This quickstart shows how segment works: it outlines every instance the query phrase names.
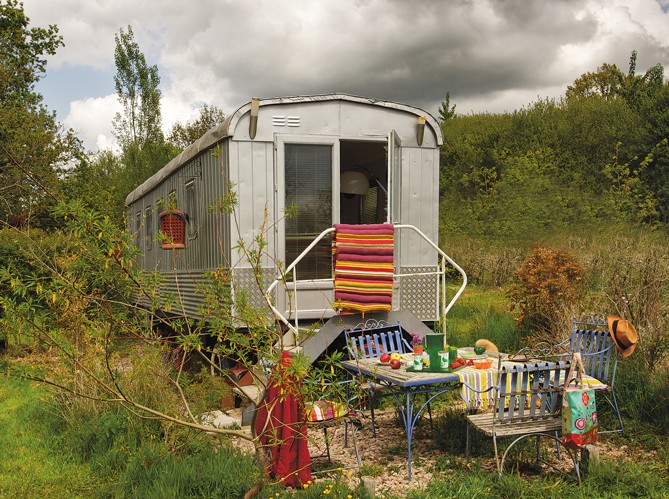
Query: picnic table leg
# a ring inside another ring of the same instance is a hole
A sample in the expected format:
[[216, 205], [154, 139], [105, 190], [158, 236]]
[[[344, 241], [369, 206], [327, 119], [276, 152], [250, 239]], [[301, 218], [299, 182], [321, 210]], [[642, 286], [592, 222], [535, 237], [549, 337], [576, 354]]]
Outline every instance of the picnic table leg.
[[[412, 481], [412, 445], [413, 431], [419, 419], [421, 414], [426, 407], [429, 407], [431, 401], [438, 396], [457, 387], [459, 385], [454, 385], [438, 390], [432, 394], [426, 390], [414, 392], [408, 387], [405, 392], [405, 403], [404, 407], [400, 406], [402, 413], [403, 421], [406, 429], [407, 441], [408, 480]], [[427, 394], [425, 402], [416, 410], [415, 403], [415, 399], [417, 395], [423, 393]]]
[[414, 406], [411, 397], [411, 392], [407, 389], [406, 396], [406, 404], [404, 414], [404, 419], [407, 437], [408, 465], [408, 480], [412, 481], [412, 456], [411, 449], [413, 430], [415, 425], [415, 421], [413, 414]]

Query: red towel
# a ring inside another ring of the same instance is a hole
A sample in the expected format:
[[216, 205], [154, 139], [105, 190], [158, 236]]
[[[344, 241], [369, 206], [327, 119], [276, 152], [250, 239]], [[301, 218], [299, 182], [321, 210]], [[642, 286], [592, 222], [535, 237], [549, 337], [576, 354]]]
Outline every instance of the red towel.
[[[299, 386], [299, 380], [287, 379], [285, 374], [279, 371], [291, 365], [292, 357], [288, 352], [282, 352], [282, 363], [276, 365], [269, 381], [267, 392], [259, 406], [255, 422], [255, 430], [262, 444], [268, 451], [270, 461], [266, 470], [270, 477], [279, 479], [283, 485], [300, 487], [312, 479], [310, 454], [308, 449], [306, 419], [304, 404], [299, 401], [292, 386]], [[282, 386], [281, 379], [288, 381]]]

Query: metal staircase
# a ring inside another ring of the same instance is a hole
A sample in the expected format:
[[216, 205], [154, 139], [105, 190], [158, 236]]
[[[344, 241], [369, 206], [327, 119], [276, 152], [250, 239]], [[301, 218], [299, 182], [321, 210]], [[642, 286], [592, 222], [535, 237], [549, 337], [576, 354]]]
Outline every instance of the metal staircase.
[[[409, 310], [393, 310], [389, 312], [364, 313], [364, 319], [361, 313], [347, 314], [335, 314], [318, 329], [300, 326], [300, 313], [297, 301], [291, 303], [292, 307], [287, 314], [281, 312], [272, 304], [273, 300], [269, 299], [283, 280], [279, 277], [273, 281], [265, 292], [275, 317], [282, 323], [286, 331], [280, 344], [285, 350], [299, 350], [313, 362], [347, 329], [351, 329], [369, 319], [392, 323], [399, 321], [404, 329], [411, 332], [416, 331], [422, 336], [433, 331]], [[438, 260], [437, 270], [416, 274], [394, 274], [394, 279], [399, 281], [403, 277], [418, 275], [437, 275], [439, 298], [439, 323], [445, 333], [445, 317], [464, 290], [467, 284], [467, 276], [463, 269], [421, 231], [415, 225], [394, 225], [396, 233], [400, 230], [412, 231], [420, 236], [433, 250]], [[284, 283], [287, 289], [292, 285], [292, 290], [296, 295], [297, 287], [297, 277], [296, 266], [324, 237], [336, 231], [334, 228], [329, 228], [320, 233], [310, 244], [284, 271], [282, 275], [292, 275], [292, 280]], [[446, 293], [446, 274], [449, 265], [457, 270], [462, 277], [462, 284], [447, 304]], [[293, 320], [287, 319], [287, 315]]]

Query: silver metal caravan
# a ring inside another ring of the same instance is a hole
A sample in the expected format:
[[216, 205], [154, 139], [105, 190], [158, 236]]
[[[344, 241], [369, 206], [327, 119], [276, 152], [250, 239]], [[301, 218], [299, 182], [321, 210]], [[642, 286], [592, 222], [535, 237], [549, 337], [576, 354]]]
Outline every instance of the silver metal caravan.
[[[335, 315], [330, 242], [324, 237], [297, 265], [299, 281], [288, 286], [272, 283], [278, 275], [276, 261], [288, 266], [324, 230], [336, 223], [389, 223], [413, 226], [419, 230], [395, 235], [396, 284], [393, 291], [393, 310], [407, 312], [423, 323], [438, 320], [446, 307], [439, 287], [444, 273], [433, 242], [438, 240], [439, 148], [444, 139], [438, 122], [427, 112], [409, 105], [343, 94], [329, 94], [253, 100], [244, 104], [127, 196], [126, 201], [129, 228], [141, 250], [141, 265], [164, 273], [167, 291], [181, 296], [183, 313], [196, 318], [201, 299], [195, 289], [205, 271], [222, 266], [232, 267], [235, 289], [243, 288], [255, 304], [264, 306], [263, 291], [257, 287], [251, 267], [234, 247], [239, 239], [249, 242], [258, 234], [267, 212], [267, 254], [263, 263], [263, 289], [270, 289], [275, 307], [293, 324], [299, 320], [324, 321]], [[172, 199], [188, 216], [185, 248], [166, 251], [154, 240], [158, 230], [158, 214], [164, 199]], [[239, 197], [236, 216], [240, 227], [238, 231], [232, 218], [217, 216], [207, 208], [226, 195], [229, 181]], [[283, 209], [291, 204], [298, 207], [297, 217], [285, 219]]]

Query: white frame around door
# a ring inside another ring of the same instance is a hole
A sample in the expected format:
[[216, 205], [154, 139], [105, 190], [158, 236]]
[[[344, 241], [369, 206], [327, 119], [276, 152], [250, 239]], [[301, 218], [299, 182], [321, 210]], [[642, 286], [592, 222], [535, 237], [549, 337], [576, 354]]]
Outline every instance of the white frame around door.
[[[275, 212], [279, 221], [275, 226], [274, 237], [277, 250], [277, 258], [286, 266], [293, 262], [285, 262], [285, 220], [284, 216], [285, 204], [285, 144], [327, 145], [332, 146], [332, 209], [333, 223], [338, 222], [340, 208], [339, 199], [340, 177], [339, 173], [340, 153], [340, 137], [336, 136], [283, 135], [277, 134], [274, 141], [275, 157], [274, 165], [275, 169]], [[300, 317], [328, 317], [334, 315], [332, 308], [332, 303], [334, 299], [334, 288], [333, 279], [297, 280], [296, 287], [299, 295], [293, 299], [298, 302], [290, 304], [291, 309], [299, 308]], [[290, 315], [289, 302], [285, 286], [280, 286], [277, 292], [277, 310], [284, 310]], [[300, 308], [300, 301], [305, 301], [309, 303], [323, 303], [320, 307]]]

